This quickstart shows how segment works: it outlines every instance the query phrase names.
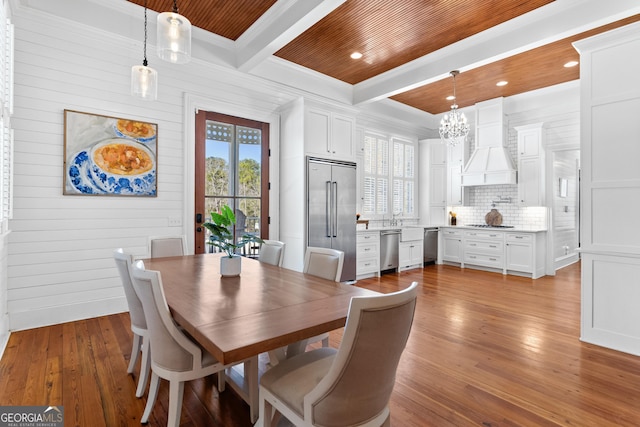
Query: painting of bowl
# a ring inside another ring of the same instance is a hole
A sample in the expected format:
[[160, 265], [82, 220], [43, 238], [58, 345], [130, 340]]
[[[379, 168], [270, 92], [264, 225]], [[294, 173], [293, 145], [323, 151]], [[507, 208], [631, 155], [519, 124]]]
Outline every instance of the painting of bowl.
[[151, 142], [156, 138], [155, 127], [149, 123], [124, 119], [118, 119], [114, 125], [114, 131], [118, 137], [126, 138], [130, 138], [142, 143], [147, 143]]
[[95, 144], [89, 151], [89, 174], [97, 187], [109, 194], [155, 195], [156, 168], [154, 153], [146, 146], [130, 139], [120, 138], [112, 138]]

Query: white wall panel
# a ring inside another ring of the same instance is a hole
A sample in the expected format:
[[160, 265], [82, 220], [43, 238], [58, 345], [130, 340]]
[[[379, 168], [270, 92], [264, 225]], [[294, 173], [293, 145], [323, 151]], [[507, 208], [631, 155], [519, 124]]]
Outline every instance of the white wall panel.
[[[159, 99], [153, 103], [130, 97], [130, 67], [142, 62], [142, 42], [88, 27], [69, 21], [58, 20], [22, 7], [14, 17], [16, 26], [15, 132], [15, 206], [9, 242], [7, 297], [10, 328], [14, 330], [29, 328], [127, 310], [111, 251], [120, 246], [139, 256], [145, 255], [148, 236], [180, 233], [191, 234], [190, 218], [185, 218], [188, 202], [185, 162], [186, 143], [194, 139], [185, 134], [184, 111], [185, 92], [216, 101], [221, 111], [250, 109], [270, 114], [294, 97], [274, 85], [257, 78], [196, 60], [182, 66], [162, 62], [155, 55], [155, 46], [148, 46], [149, 64], [159, 72]], [[158, 197], [111, 197], [63, 196], [64, 109], [149, 121], [158, 124]], [[168, 217], [180, 217], [184, 227], [168, 227]], [[277, 192], [277, 175], [272, 181], [272, 191]], [[130, 33], [142, 35], [142, 28], [134, 28]]]

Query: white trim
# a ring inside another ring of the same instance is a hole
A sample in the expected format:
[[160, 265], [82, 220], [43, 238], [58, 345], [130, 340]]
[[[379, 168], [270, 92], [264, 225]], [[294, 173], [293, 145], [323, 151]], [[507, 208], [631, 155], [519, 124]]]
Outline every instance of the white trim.
[[10, 331], [17, 331], [58, 324], [125, 312], [129, 312], [125, 296], [89, 301], [84, 301], [71, 304], [52, 307], [47, 307], [25, 311], [11, 313], [10, 326]]

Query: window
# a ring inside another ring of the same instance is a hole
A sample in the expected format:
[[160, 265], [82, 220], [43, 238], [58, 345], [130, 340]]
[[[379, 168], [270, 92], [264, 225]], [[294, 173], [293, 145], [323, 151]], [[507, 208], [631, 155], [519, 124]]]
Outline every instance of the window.
[[364, 138], [363, 177], [364, 181], [363, 202], [363, 214], [371, 216], [381, 216], [402, 213], [402, 216], [409, 217], [414, 216], [415, 210], [414, 200], [415, 186], [415, 148], [413, 143], [405, 140], [367, 133]]

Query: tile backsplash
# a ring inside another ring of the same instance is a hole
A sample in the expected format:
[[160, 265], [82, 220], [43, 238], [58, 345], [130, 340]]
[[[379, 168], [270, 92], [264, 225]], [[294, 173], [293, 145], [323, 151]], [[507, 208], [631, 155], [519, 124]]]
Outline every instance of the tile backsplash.
[[[501, 213], [503, 220], [503, 225], [512, 225], [518, 227], [524, 227], [547, 228], [547, 207], [519, 207], [518, 202], [517, 185], [493, 185], [487, 186], [470, 187], [469, 191], [468, 206], [460, 206], [449, 209], [457, 214], [457, 221], [458, 225], [472, 224], [485, 224], [485, 215], [492, 209], [496, 209]], [[492, 204], [494, 201], [499, 203]]]

